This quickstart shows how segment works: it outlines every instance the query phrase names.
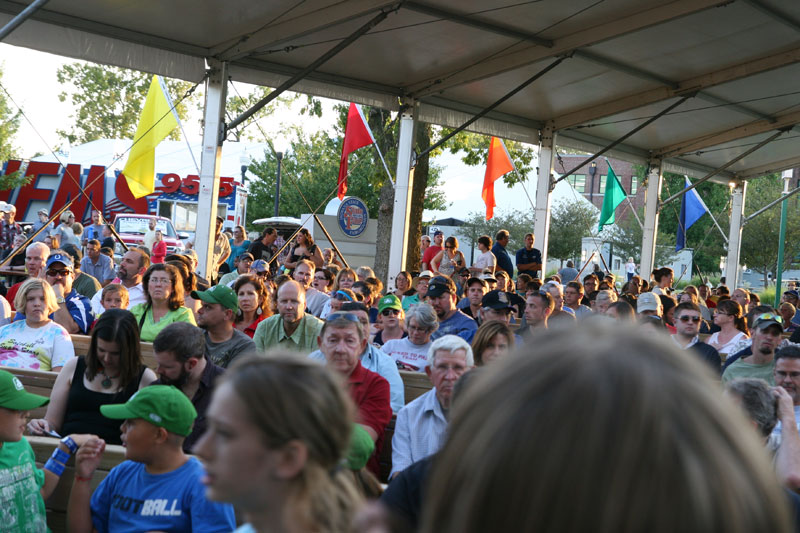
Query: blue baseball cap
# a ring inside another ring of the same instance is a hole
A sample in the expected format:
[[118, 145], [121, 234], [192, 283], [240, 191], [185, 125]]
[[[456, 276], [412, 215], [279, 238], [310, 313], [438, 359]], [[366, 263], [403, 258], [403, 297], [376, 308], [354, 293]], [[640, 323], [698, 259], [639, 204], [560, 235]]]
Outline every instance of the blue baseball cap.
[[264, 259], [259, 259], [252, 263], [250, 268], [255, 272], [269, 272], [269, 265]]
[[65, 266], [72, 268], [74, 266], [71, 258], [68, 254], [62, 253], [52, 253], [48, 258], [46, 264], [46, 268], [49, 268], [52, 264], [57, 263], [61, 263]]

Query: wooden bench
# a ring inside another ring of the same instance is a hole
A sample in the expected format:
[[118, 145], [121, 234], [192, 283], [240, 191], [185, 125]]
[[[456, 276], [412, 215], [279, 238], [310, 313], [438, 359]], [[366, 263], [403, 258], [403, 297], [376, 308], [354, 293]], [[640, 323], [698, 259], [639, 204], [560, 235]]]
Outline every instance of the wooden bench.
[[[76, 356], [84, 355], [88, 354], [90, 345], [91, 337], [87, 335], [79, 335], [73, 334], [71, 336]], [[153, 349], [153, 344], [149, 342], [142, 342], [140, 343], [143, 362], [146, 366], [154, 370], [157, 367]]]
[[[73, 457], [69, 461], [65, 470], [59, 482], [51, 496], [46, 500], [47, 518], [48, 525], [54, 533], [67, 532], [67, 513], [68, 501], [75, 474]], [[125, 461], [125, 448], [118, 445], [107, 445], [100, 463], [92, 478], [90, 484], [93, 492], [113, 467]], [[58, 444], [58, 438], [28, 436], [27, 439], [33, 448], [37, 465], [41, 469]]]
[[[3, 367], [3, 369], [8, 371], [18, 378], [28, 392], [48, 397], [49, 399], [58, 374], [55, 372], [23, 369], [8, 367]], [[43, 418], [47, 409], [46, 405], [30, 411], [30, 418]]]
[[425, 373], [404, 371], [399, 371], [404, 384], [404, 399], [406, 404], [407, 404], [433, 388], [432, 384], [429, 377]]

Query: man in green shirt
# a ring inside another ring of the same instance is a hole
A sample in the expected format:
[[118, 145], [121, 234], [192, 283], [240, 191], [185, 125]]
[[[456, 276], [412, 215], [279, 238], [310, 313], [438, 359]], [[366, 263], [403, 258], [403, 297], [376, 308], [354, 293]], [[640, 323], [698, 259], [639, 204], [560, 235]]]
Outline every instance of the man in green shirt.
[[779, 315], [772, 313], [764, 313], [757, 317], [751, 330], [752, 338], [751, 355], [743, 356], [729, 365], [722, 375], [723, 384], [735, 378], [758, 378], [763, 379], [773, 386], [775, 385], [774, 373], [775, 365], [775, 351], [781, 340], [781, 335], [783, 331], [782, 319]]
[[305, 292], [301, 284], [296, 281], [292, 280], [283, 283], [277, 291], [277, 302], [278, 314], [261, 321], [256, 329], [253, 340], [259, 350], [264, 351], [277, 346], [297, 350], [307, 354], [317, 349], [317, 339], [322, 328], [323, 322], [315, 317], [305, 313], [306, 304], [305, 299]]

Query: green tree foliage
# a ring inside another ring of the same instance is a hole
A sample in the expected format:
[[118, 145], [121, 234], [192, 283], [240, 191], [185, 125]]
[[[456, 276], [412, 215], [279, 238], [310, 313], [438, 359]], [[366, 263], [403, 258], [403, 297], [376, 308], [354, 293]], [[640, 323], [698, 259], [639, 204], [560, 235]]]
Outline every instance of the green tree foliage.
[[[767, 273], [777, 274], [777, 262], [778, 256], [780, 217], [781, 208], [778, 204], [754, 218], [743, 227], [741, 254], [740, 260], [742, 264], [764, 275], [765, 286], [767, 279]], [[748, 181], [745, 203], [745, 214], [749, 215], [781, 196], [783, 183], [779, 175], [772, 174]], [[788, 211], [783, 270], [789, 268], [794, 257], [800, 254], [800, 220], [796, 215], [799, 207], [797, 195], [788, 200]]]
[[[632, 256], [638, 265], [641, 260], [641, 252], [643, 232], [635, 217], [629, 216], [611, 226], [605, 227], [602, 233], [602, 240], [614, 246], [614, 256], [627, 258]], [[655, 257], [655, 266], [658, 267], [670, 264], [675, 259], [675, 235], [666, 234], [659, 227]], [[643, 208], [639, 212], [640, 219], [644, 219]]]
[[[485, 165], [488, 153], [491, 136], [465, 132], [461, 132], [447, 142], [444, 147], [454, 154], [461, 154], [463, 162], [471, 166]], [[522, 181], [526, 181], [531, 174], [536, 170], [533, 165], [537, 156], [537, 150], [529, 144], [504, 139], [503, 142], [515, 166], [516, 170], [503, 176], [503, 182], [510, 187]], [[443, 127], [440, 131], [440, 138], [450, 133], [452, 129]]]
[[[285, 92], [273, 100], [267, 105], [258, 111], [245, 122], [229, 133], [229, 139], [238, 142], [243, 140], [260, 142], [264, 140], [263, 129], [256, 124], [259, 120], [271, 115], [280, 107], [288, 107], [300, 101], [302, 96], [297, 93]], [[271, 88], [256, 86], [252, 91], [243, 92], [239, 85], [231, 82], [229, 88], [226, 104], [226, 122], [230, 123], [237, 117], [249, 109], [272, 92]], [[322, 109], [320, 100], [308, 95], [305, 104], [300, 107], [299, 112], [302, 115], [321, 117]], [[198, 109], [202, 111], [203, 105], [202, 100], [198, 100]]]
[[[694, 250], [694, 263], [702, 273], [714, 273], [719, 272], [720, 257], [728, 254], [725, 240], [720, 232], [715, 226], [711, 217], [706, 214], [691, 226], [686, 233], [686, 247]], [[706, 205], [722, 227], [723, 231], [727, 232], [729, 224], [730, 189], [725, 185], [709, 181], [700, 184], [696, 189]], [[678, 228], [682, 199], [679, 198], [662, 207], [659, 217], [659, 233], [673, 236], [670, 243], [674, 243]], [[662, 201], [686, 187], [684, 176], [665, 172], [661, 196]], [[658, 245], [666, 244], [659, 235]], [[644, 175], [642, 171], [640, 178]]]
[[548, 257], [558, 259], [562, 262], [580, 257], [582, 249], [582, 241], [583, 237], [591, 235], [597, 224], [598, 214], [596, 208], [585, 202], [573, 201], [569, 202], [562, 202], [552, 207], [549, 234]]
[[479, 212], [471, 212], [461, 229], [461, 234], [465, 236], [468, 242], [477, 250], [477, 241], [480, 236], [489, 235], [494, 242], [496, 233], [503, 228], [509, 232], [509, 243], [506, 248], [511, 256], [517, 250], [524, 247], [524, 234], [533, 232], [533, 213], [529, 211], [514, 210], [508, 211], [496, 208], [493, 219], [485, 220], [485, 213]]
[[[59, 98], [62, 102], [69, 99], [75, 108], [75, 114], [70, 116], [74, 122], [69, 131], [58, 130], [57, 134], [71, 144], [80, 144], [103, 138], [118, 139], [133, 139], [138, 121], [152, 78], [152, 74], [133, 70], [88, 63], [72, 63], [60, 67], [57, 72], [57, 82], [71, 89], [59, 94]], [[173, 102], [177, 102], [193, 84], [188, 82], [164, 78]], [[178, 114], [182, 120], [187, 119], [188, 103], [185, 99], [177, 108]], [[180, 139], [180, 129], [176, 128], [169, 137], [172, 139]]]
[[[333, 134], [324, 131], [308, 134], [298, 128], [293, 133], [294, 140], [282, 161], [282, 179], [280, 201], [280, 215], [296, 217], [310, 211], [292, 182], [293, 180], [314, 209], [323, 202], [322, 211], [329, 200], [335, 197], [347, 108], [341, 105], [337, 110], [341, 116]], [[371, 217], [377, 218], [381, 187], [388, 178], [382, 164], [376, 163], [374, 147], [364, 147], [349, 156], [348, 195], [360, 197], [367, 205]], [[250, 170], [260, 178], [249, 183], [248, 210], [248, 220], [270, 217], [274, 214], [275, 185], [277, 173], [277, 161], [272, 151], [252, 163]], [[429, 193], [425, 199], [425, 209], [444, 209], [443, 194], [438, 188], [440, 177], [440, 168], [431, 165]], [[394, 154], [384, 154], [389, 165], [394, 159]], [[365, 107], [365, 114], [370, 113], [369, 109]], [[388, 166], [393, 173], [394, 166]]]
[[[0, 95], [0, 161], [8, 161], [16, 156], [16, 149], [14, 146], [14, 137], [19, 129], [20, 113], [18, 109], [13, 109], [6, 98], [5, 92]], [[0, 69], [0, 79], [2, 79], [2, 72]]]

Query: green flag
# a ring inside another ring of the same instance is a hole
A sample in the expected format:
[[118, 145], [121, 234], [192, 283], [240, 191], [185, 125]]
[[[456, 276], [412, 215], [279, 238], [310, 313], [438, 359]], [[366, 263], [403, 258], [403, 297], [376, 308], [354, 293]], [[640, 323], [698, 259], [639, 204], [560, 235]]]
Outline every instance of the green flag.
[[608, 174], [606, 184], [604, 199], [601, 212], [599, 219], [599, 224], [598, 231], [601, 231], [605, 225], [609, 225], [615, 223], [615, 209], [626, 199], [626, 194], [611, 166], [608, 163]]

